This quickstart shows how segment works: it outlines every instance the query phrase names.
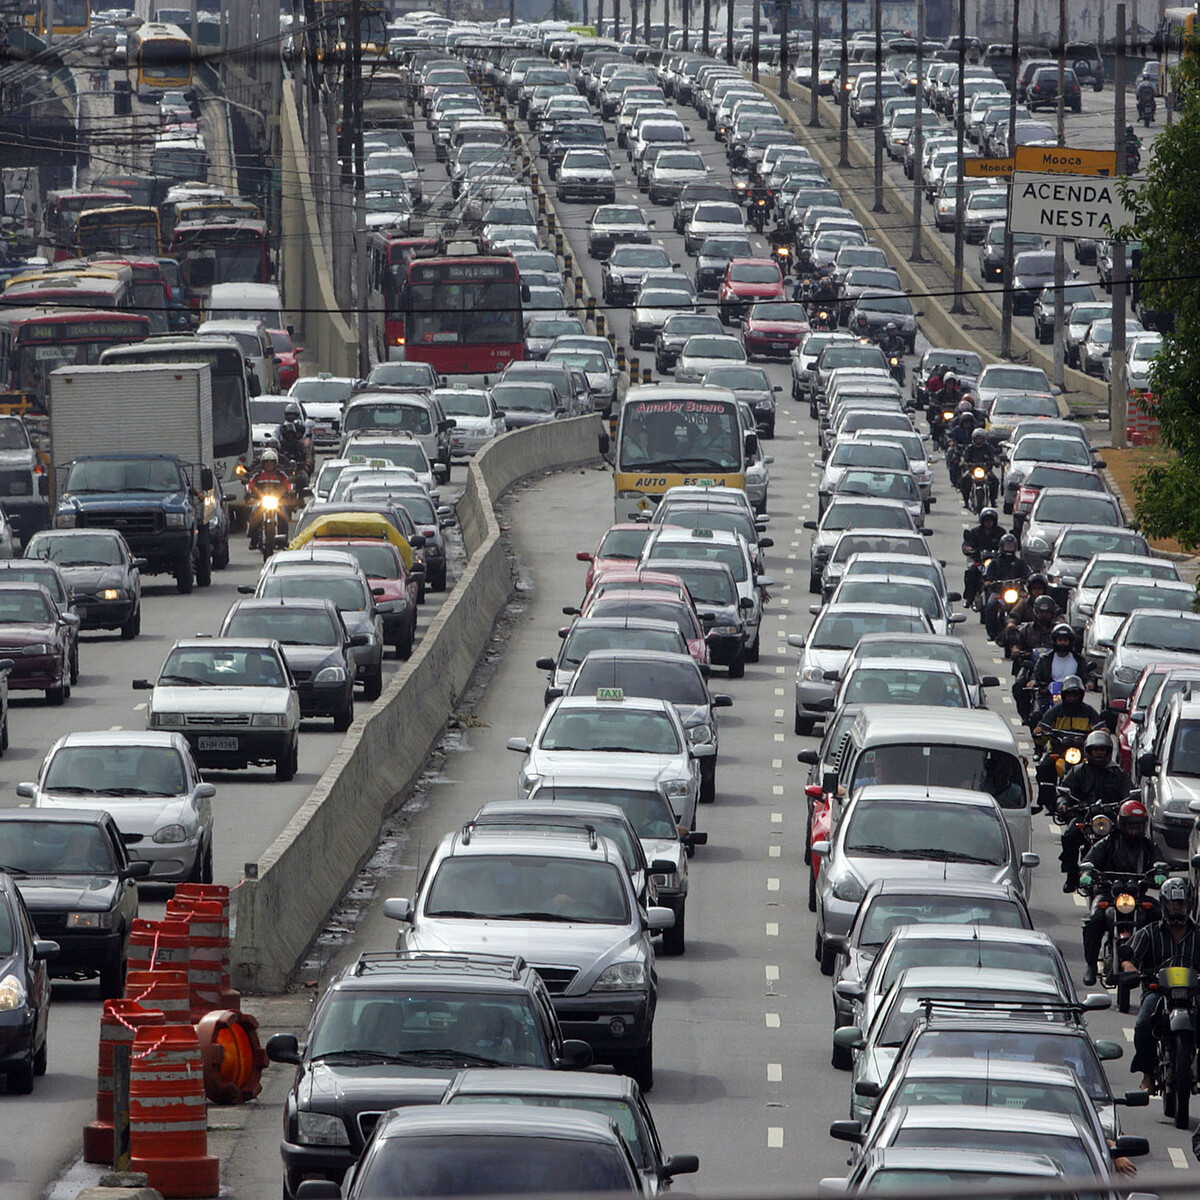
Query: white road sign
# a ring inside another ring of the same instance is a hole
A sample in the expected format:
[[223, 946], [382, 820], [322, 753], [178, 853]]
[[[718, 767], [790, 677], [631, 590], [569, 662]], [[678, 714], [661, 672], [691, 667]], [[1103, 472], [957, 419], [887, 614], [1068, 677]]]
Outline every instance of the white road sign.
[[1015, 172], [1012, 181], [1010, 227], [1014, 232], [1069, 237], [1108, 237], [1110, 229], [1129, 224], [1133, 218], [1123, 202], [1115, 179], [1098, 176], [1080, 176], [1056, 173]]

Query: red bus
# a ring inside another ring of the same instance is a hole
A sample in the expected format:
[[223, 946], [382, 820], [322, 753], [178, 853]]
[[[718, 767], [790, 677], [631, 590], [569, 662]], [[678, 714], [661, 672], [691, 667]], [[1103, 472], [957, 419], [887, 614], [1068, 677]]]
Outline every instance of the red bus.
[[521, 286], [517, 264], [511, 257], [479, 257], [414, 258], [407, 266], [404, 281], [395, 302], [400, 324], [388, 344], [388, 357], [429, 363], [441, 374], [496, 374], [510, 362], [524, 357]]
[[45, 413], [49, 374], [60, 366], [95, 365], [104, 350], [111, 346], [143, 341], [150, 335], [150, 322], [145, 316], [123, 311], [44, 308], [0, 308], [0, 412], [21, 414], [33, 410]]
[[220, 283], [266, 283], [271, 281], [271, 259], [267, 226], [263, 220], [238, 218], [179, 222], [174, 226], [168, 255], [180, 263], [188, 303], [193, 307], [202, 307], [213, 285]]
[[368, 237], [369, 275], [368, 307], [370, 311], [372, 344], [378, 361], [404, 359], [403, 315], [400, 309], [400, 299], [407, 281], [407, 266], [415, 258], [440, 257], [446, 245], [441, 237], [414, 237], [387, 231], [374, 231]]

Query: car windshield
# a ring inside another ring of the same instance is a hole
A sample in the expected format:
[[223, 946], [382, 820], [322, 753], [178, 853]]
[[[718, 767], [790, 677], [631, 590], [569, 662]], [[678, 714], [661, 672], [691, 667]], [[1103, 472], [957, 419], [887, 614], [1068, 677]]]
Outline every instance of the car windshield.
[[309, 377], [296, 381], [289, 394], [294, 398], [303, 402], [334, 403], [344, 403], [352, 395], [353, 382], [349, 380], [330, 379], [326, 380], [316, 377]]
[[1086, 326], [1097, 320], [1106, 317], [1111, 311], [1110, 304], [1092, 303], [1076, 303], [1070, 310], [1067, 316], [1068, 323]]
[[889, 534], [878, 535], [846, 533], [839, 539], [831, 557], [832, 563], [845, 563], [854, 553], [891, 553], [921, 555], [925, 549], [924, 539], [905, 538], [899, 535]]
[[1182, 620], [1177, 616], [1147, 614], [1143, 615], [1133, 615], [1127, 619], [1123, 641], [1125, 646], [1195, 654], [1200, 653], [1200, 618], [1192, 620]]
[[[992, 365], [984, 368], [979, 380], [979, 386], [996, 389], [1049, 393], [1051, 389], [1047, 377], [1041, 369], [1016, 366]], [[1053, 269], [1053, 257], [1050, 262]]]
[[1052, 396], [1029, 394], [999, 396], [994, 403], [990, 415], [993, 420], [1001, 414], [1014, 414], [1024, 416], [1037, 416], [1054, 418], [1058, 416], [1057, 400]]
[[433, 432], [430, 410], [420, 404], [398, 404], [386, 402], [375, 404], [369, 402], [352, 404], [346, 409], [343, 419], [343, 431], [347, 433], [357, 430], [374, 428], [392, 431], [398, 430], [410, 432], [417, 436], [428, 435]]
[[459, 1054], [465, 1066], [482, 1057], [488, 1064], [544, 1067], [551, 1066], [531, 1003], [494, 993], [414, 992], [371, 989], [334, 990], [326, 1001], [308, 1048], [309, 1060], [412, 1056], [415, 1063], [427, 1062], [440, 1054], [449, 1059]]
[[842, 703], [929, 705], [941, 707], [965, 708], [970, 706], [961, 686], [952, 673], [889, 667], [885, 668], [859, 668], [854, 671], [841, 695]]
[[1052, 487], [1061, 487], [1100, 492], [1106, 491], [1099, 476], [1093, 473], [1080, 473], [1053, 466], [1035, 466], [1024, 480], [1023, 486], [1038, 489]]
[[[1126, 576], [1152, 579], [1173, 580], [1179, 579], [1178, 569], [1169, 561], [1146, 557], [1135, 561], [1116, 562], [1099, 559], [1081, 576], [1079, 586], [1099, 589], [1112, 578]], [[1059, 554], [1068, 554], [1068, 534], [1059, 543]], [[1072, 557], [1081, 557], [1081, 553], [1072, 553]]]
[[[912, 529], [912, 519], [902, 504], [876, 505], [856, 504], [852, 499], [835, 497], [827, 510], [820, 527], [823, 532], [832, 532], [851, 529], [868, 523], [871, 527], [883, 529]], [[872, 545], [856, 545], [855, 550], [869, 551], [877, 548]], [[885, 552], [891, 548], [890, 544], [881, 548]], [[849, 549], [844, 557], [849, 557]]]
[[1097, 615], [1101, 612], [1106, 616], [1127, 616], [1136, 609], [1155, 609], [1186, 613], [1192, 613], [1196, 593], [1190, 588], [1159, 588], [1149, 584], [1114, 584], [1108, 593], [1102, 607], [1098, 606]]
[[[1059, 957], [1053, 946], [1042, 943], [1025, 941], [1010, 943], [982, 938], [935, 938], [906, 937], [894, 944], [890, 953], [886, 948], [871, 975], [871, 987], [878, 994], [885, 994], [902, 972], [909, 968], [944, 967], [986, 968], [1040, 973], [1058, 979], [1062, 976]], [[948, 1104], [962, 1101], [941, 1101]]]
[[905, 455], [903, 471], [852, 469], [847, 471], [838, 485], [838, 491], [847, 494], [858, 494], [881, 498], [892, 498], [916, 503], [920, 498], [915, 479], [907, 470], [908, 463]]
[[730, 279], [736, 282], [759, 283], [778, 283], [780, 279], [779, 269], [773, 264], [739, 263], [734, 262], [730, 268]]
[[[758, 531], [751, 519], [745, 512], [730, 505], [717, 508], [694, 509], [678, 506], [667, 507], [661, 514], [657, 514], [655, 523], [693, 529], [710, 529], [737, 532], [752, 545], [757, 541]], [[673, 564], [671, 570], [676, 570]]]
[[566, 640], [561, 655], [560, 666], [577, 667], [591, 650], [613, 649], [650, 650], [679, 653], [687, 653], [686, 642], [678, 630], [657, 629], [617, 626], [585, 626], [572, 631]]
[[249, 638], [274, 638], [284, 645], [340, 645], [343, 639], [342, 632], [325, 611], [280, 605], [267, 608], [239, 608], [232, 613], [223, 630], [222, 636]]
[[844, 344], [833, 343], [822, 351], [819, 362], [821, 371], [829, 371], [837, 368], [853, 366], [875, 367], [886, 369], [887, 365], [880, 350], [874, 346], [865, 346], [856, 342]]
[[1048, 462], [1069, 465], [1091, 466], [1091, 453], [1089, 447], [1083, 440], [1072, 437], [1051, 437], [1047, 438], [1025, 437], [1015, 446], [1011, 457], [1012, 461], [1039, 462]]
[[621, 877], [624, 867], [612, 862], [561, 856], [489, 853], [446, 858], [438, 867], [423, 907], [426, 918], [463, 918], [481, 920], [517, 919], [616, 925], [627, 924], [631, 916]]
[[250, 400], [250, 409], [252, 422], [259, 424], [278, 424], [284, 422], [287, 407], [296, 401], [288, 398], [255, 398]]
[[627, 696], [647, 697], [664, 700], [683, 705], [702, 706], [709, 704], [708, 690], [696, 664], [689, 657], [687, 661], [675, 662], [661, 660], [649, 661], [614, 661], [608, 658], [585, 662], [580, 666], [572, 685], [572, 694], [585, 695], [602, 687], [620, 687]]
[[[1083, 1140], [1074, 1135], [1066, 1136], [1023, 1130], [1005, 1130], [1004, 1145], [1006, 1151], [1023, 1154], [1049, 1156], [1058, 1162], [1067, 1176], [1094, 1176], [1097, 1170], [1096, 1165], [1088, 1154]], [[947, 1139], [947, 1131], [937, 1128], [900, 1129], [891, 1145], [898, 1147], [934, 1147], [944, 1145]], [[990, 1150], [996, 1146], [995, 1134], [990, 1130], [966, 1129], [954, 1129], [953, 1140], [955, 1148], [961, 1150]]]
[[965, 681], [971, 683], [978, 678], [970, 653], [957, 639], [925, 639], [875, 639], [856, 648], [855, 658], [891, 658], [895, 659], [920, 658], [950, 663], [958, 667]]
[[1031, 519], [1041, 522], [1066, 525], [1079, 524], [1117, 526], [1122, 524], [1120, 515], [1114, 503], [1107, 497], [1066, 494], [1056, 494], [1043, 492]]
[[[482, 391], [456, 390], [443, 390], [436, 394], [446, 415], [452, 417], [460, 416], [485, 418], [490, 416], [491, 412], [487, 393]], [[563, 332], [576, 332], [577, 321], [573, 319], [563, 322], [548, 322], [547, 324], [562, 325], [566, 328], [547, 330], [543, 333], [534, 333], [533, 326], [542, 322], [532, 322], [527, 336], [534, 337], [543, 336], [554, 337]]]
[[671, 262], [666, 250], [660, 247], [632, 245], [618, 247], [609, 259], [610, 266], [617, 267], [631, 266], [638, 267], [670, 268]]
[[170, 746], [114, 745], [64, 745], [52, 755], [41, 782], [43, 790], [92, 795], [163, 797], [179, 795], [187, 791], [184, 768], [178, 752]]
[[[994, 865], [1008, 862], [1009, 850], [1002, 823], [994, 811], [975, 805], [933, 805], [907, 797], [899, 800], [874, 798], [854, 806], [847, 816], [847, 824], [842, 843], [843, 852], [850, 856], [885, 857]], [[877, 765], [875, 783], [892, 782]]]
[[734, 225], [740, 227], [744, 224], [743, 215], [741, 211], [736, 205], [728, 203], [719, 203], [701, 202], [694, 209], [692, 219], [695, 224], [705, 223]]
[[264, 598], [297, 598], [330, 599], [340, 611], [364, 611], [367, 607], [367, 594], [359, 576], [347, 574], [331, 574], [320, 575], [287, 571], [276, 571], [263, 579], [259, 595]]
[[664, 711], [623, 706], [620, 702], [603, 707], [589, 708], [574, 707], [561, 709], [550, 718], [540, 737], [539, 749], [549, 752], [601, 752], [664, 755], [680, 754], [681, 747], [675, 727]]
[[595, 557], [628, 560], [638, 560], [650, 531], [646, 525], [635, 529], [612, 529], [604, 536]]
[[[1088, 559], [1096, 554], [1108, 552], [1149, 557], [1149, 548], [1143, 536], [1133, 531], [1114, 529], [1112, 533], [1074, 531], [1067, 529], [1057, 544], [1056, 556], [1069, 558]], [[1159, 560], [1156, 568], [1164, 578], [1177, 578], [1170, 570], [1170, 564]], [[1157, 573], [1148, 569], [1144, 571], [1122, 569], [1114, 574], [1152, 574]]]
[[[875, 784], [902, 786], [959, 788], [986, 792], [994, 797], [1002, 808], [1019, 808], [1024, 806], [1023, 769], [1018, 758], [1008, 752], [965, 745], [921, 743], [915, 735], [911, 743], [883, 746], [865, 751], [857, 762], [850, 792], [864, 786]], [[945, 815], [958, 819], [967, 810], [971, 821], [991, 820], [991, 814], [978, 809], [968, 810], [957, 809]]]
[[622, 809], [640, 839], [675, 839], [678, 835], [678, 824], [665, 798], [658, 792], [642, 790], [626, 790], [617, 785], [573, 786], [551, 782], [545, 794], [539, 790], [536, 794], [537, 800], [546, 800], [551, 792], [555, 800], [605, 803], [614, 805]]
[[906, 296], [877, 296], [870, 295], [859, 297], [858, 310], [875, 311], [904, 315], [911, 315], [913, 311], [910, 299]]
[[605, 150], [581, 149], [570, 149], [564, 156], [560, 169], [566, 168], [611, 171], [611, 163]]
[[756, 303], [751, 309], [750, 316], [752, 320], [780, 321], [799, 322], [807, 324], [808, 318], [807, 311], [803, 305], [789, 302]]
[[427, 363], [389, 362], [377, 364], [371, 371], [368, 380], [370, 384], [393, 386], [428, 387], [437, 380], [431, 378], [432, 373]]
[[698, 537], [686, 542], [658, 541], [653, 548], [653, 565], [662, 570], [673, 570], [673, 564], [678, 561], [707, 563], [712, 562], [721, 563], [728, 567], [737, 582], [746, 583], [749, 578], [749, 569], [745, 553], [739, 544], [715, 543], [703, 537]]
[[669, 317], [664, 327], [664, 336], [670, 336], [686, 340], [695, 334], [721, 334], [723, 330], [718, 317], [704, 314], [682, 314]]
[[748, 240], [739, 238], [709, 238], [702, 244], [698, 258], [710, 258], [727, 259], [750, 254], [752, 250], [751, 244]]
[[17, 585], [3, 586], [3, 580], [0, 576], [0, 623], [9, 624], [52, 624], [58, 619], [58, 611], [52, 600], [39, 589], [28, 588]]
[[275, 653], [269, 650], [256, 648], [188, 646], [174, 648], [167, 657], [157, 682], [161, 686], [260, 687], [285, 688], [289, 686], [286, 672]]
[[987, 898], [948, 896], [899, 896], [885, 894], [874, 898], [868, 910], [859, 920], [857, 944], [863, 947], [881, 947], [887, 942], [893, 931], [903, 925], [936, 923], [941, 924], [973, 924], [1017, 929], [1028, 928], [1022, 909], [1015, 901]]
[[861, 612], [849, 615], [838, 612], [818, 619], [808, 639], [808, 645], [814, 649], [839, 650], [851, 650], [860, 638], [868, 633], [887, 632], [924, 632], [926, 627], [918, 616], [905, 613], [871, 613]]
[[698, 358], [731, 359], [741, 361], [745, 361], [745, 352], [737, 339], [726, 335], [719, 336], [697, 335], [692, 337], [684, 347], [684, 354], [690, 358]]
[[25, 820], [0, 822], [0, 866], [14, 875], [114, 875], [117, 869], [114, 849], [104, 828], [90, 822]]
[[553, 413], [556, 407], [557, 393], [552, 384], [500, 384], [494, 389], [493, 397], [497, 406], [503, 411], [515, 411]]
[[[1090, 1124], [1092, 1117], [1090, 1100], [1069, 1084], [1009, 1079], [997, 1080], [953, 1075], [935, 1076], [923, 1075], [904, 1082], [894, 1094], [894, 1103], [905, 1106], [954, 1105], [983, 1106], [1013, 1111], [1027, 1111], [1065, 1113], [1079, 1117], [1085, 1125]], [[877, 1176], [872, 1179], [872, 1189], [877, 1181]]]
[[63, 566], [98, 566], [117, 565], [124, 561], [116, 535], [106, 534], [73, 534], [58, 536], [53, 534], [35, 535], [26, 551], [27, 557], [49, 560]]
[[600, 207], [594, 214], [592, 219], [595, 224], [613, 225], [611, 224], [646, 225], [647, 218], [640, 209], [620, 207]]
[[174, 461], [167, 459], [109, 459], [100, 458], [81, 460], [71, 464], [64, 491], [78, 493], [152, 492], [157, 493], [181, 491], [183, 487], [178, 466]]

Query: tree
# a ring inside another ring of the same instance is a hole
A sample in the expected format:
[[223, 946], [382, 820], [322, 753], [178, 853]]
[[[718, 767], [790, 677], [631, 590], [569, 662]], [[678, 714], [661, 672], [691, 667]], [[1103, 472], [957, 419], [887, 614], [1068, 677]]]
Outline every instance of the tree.
[[1196, 249], [1196, 232], [1200, 227], [1200, 62], [1196, 54], [1184, 54], [1176, 75], [1180, 105], [1177, 120], [1158, 134], [1145, 185], [1126, 199], [1135, 217], [1133, 236], [1142, 239], [1141, 298], [1146, 308], [1174, 314], [1174, 328], [1166, 335], [1152, 375], [1152, 396], [1137, 403], [1160, 421], [1163, 443], [1176, 453], [1168, 462], [1150, 467], [1135, 480], [1137, 514], [1148, 536], [1175, 537], [1188, 550], [1200, 545], [1200, 273]]

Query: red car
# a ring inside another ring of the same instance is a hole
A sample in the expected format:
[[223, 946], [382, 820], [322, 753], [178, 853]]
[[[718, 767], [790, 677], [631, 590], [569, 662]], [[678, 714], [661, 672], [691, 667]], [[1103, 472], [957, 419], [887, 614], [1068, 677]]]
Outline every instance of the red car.
[[[1200, 674], [1194, 663], [1156, 662], [1145, 667], [1128, 700], [1119, 699], [1112, 702], [1111, 707], [1118, 713], [1115, 740], [1119, 765], [1132, 776], [1140, 737], [1161, 690], [1165, 685], [1175, 692], [1194, 685]], [[1149, 740], [1142, 743], [1141, 749], [1145, 750], [1154, 739], [1154, 729], [1145, 729]]]
[[770, 258], [733, 258], [728, 264], [724, 278], [718, 290], [719, 317], [727, 325], [739, 319], [746, 308], [758, 301], [783, 300], [785, 296], [783, 278], [779, 265]]
[[744, 323], [743, 341], [747, 356], [751, 359], [758, 357], [787, 359], [810, 330], [807, 311], [802, 303], [780, 300], [757, 303], [753, 305]]
[[0, 650], [8, 667], [7, 688], [44, 691], [47, 704], [60, 705], [70, 696], [70, 649], [73, 629], [79, 618], [60, 613], [50, 592], [42, 583], [0, 583]]
[[590, 591], [596, 578], [604, 573], [628, 567], [638, 561], [650, 532], [650, 526], [645, 523], [616, 523], [606, 531], [594, 552], [580, 551], [576, 554], [577, 560], [590, 563], [585, 582], [585, 591]]
[[295, 346], [289, 330], [268, 330], [277, 361], [281, 391], [289, 388], [299, 379], [299, 367], [298, 358], [303, 352], [303, 347]]

